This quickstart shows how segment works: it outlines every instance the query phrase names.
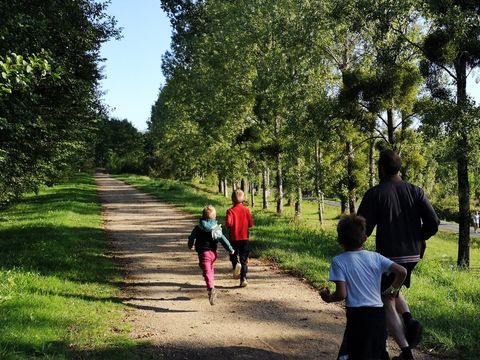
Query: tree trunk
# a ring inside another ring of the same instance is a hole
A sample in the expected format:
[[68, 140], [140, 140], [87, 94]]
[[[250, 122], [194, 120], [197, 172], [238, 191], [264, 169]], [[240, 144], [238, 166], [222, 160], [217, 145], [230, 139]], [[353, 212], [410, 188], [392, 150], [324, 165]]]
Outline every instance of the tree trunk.
[[370, 140], [369, 149], [369, 186], [370, 188], [374, 186], [375, 184], [375, 160], [374, 156], [375, 144], [375, 139]]
[[324, 223], [323, 215], [324, 211], [322, 202], [323, 196], [321, 184], [321, 166], [322, 156], [319, 144], [319, 141], [316, 141], [315, 146], [315, 189], [317, 197], [317, 205], [318, 211], [319, 221], [322, 227]]
[[270, 194], [269, 189], [269, 184], [271, 183], [270, 180], [270, 170], [267, 166], [266, 170], [266, 174], [267, 188], [267, 192], [268, 196]]
[[[461, 268], [468, 268], [470, 257], [470, 191], [468, 175], [468, 136], [466, 130], [464, 130], [457, 142], [457, 168], [458, 190], [459, 212], [459, 236], [458, 251], [457, 266]], [[463, 107], [467, 102], [466, 83], [467, 76], [466, 73], [466, 63], [462, 54], [455, 65], [457, 80], [457, 104], [459, 108]]]
[[278, 152], [277, 157], [277, 200], [276, 198], [277, 202], [276, 210], [278, 214], [282, 214], [283, 212], [283, 184], [282, 161], [282, 154]]
[[221, 194], [223, 194], [223, 183], [222, 179], [220, 175], [218, 175], [218, 192]]
[[263, 201], [262, 208], [264, 209], [268, 209], [268, 178], [267, 174], [268, 170], [266, 169], [264, 169], [262, 175], [262, 191]]
[[252, 209], [255, 205], [255, 184], [252, 182], [250, 182], [250, 190], [251, 204]]
[[396, 142], [394, 130], [395, 124], [394, 114], [394, 110], [393, 108], [389, 108], [388, 110], [387, 108], [387, 127], [388, 141], [391, 146], [393, 150], [396, 150]]
[[225, 177], [223, 180], [223, 193], [225, 198], [229, 197], [228, 196], [228, 187], [227, 180]]
[[353, 171], [354, 167], [353, 158], [353, 148], [351, 142], [347, 141], [346, 145], [347, 159], [347, 184], [349, 204], [349, 212], [352, 214], [356, 213], [356, 194], [355, 181]]
[[245, 195], [245, 199], [248, 199], [248, 190], [249, 192], [248, 182], [244, 179], [242, 178], [240, 183], [240, 187], [242, 191], [243, 191]]
[[340, 200], [341, 206], [341, 213], [342, 215], [346, 213], [348, 199], [347, 197], [342, 195]]
[[468, 176], [467, 138], [466, 134], [464, 134], [461, 139], [458, 140], [457, 145], [457, 167], [458, 189], [459, 211], [459, 235], [458, 252], [457, 265], [461, 268], [469, 268], [470, 248], [470, 194]]
[[302, 205], [302, 191], [301, 186], [298, 186], [297, 191], [297, 196], [295, 204], [295, 215], [297, 218], [301, 216], [302, 208], [301, 203]]
[[286, 206], [289, 207], [291, 206], [292, 200], [292, 195], [290, 194], [287, 199], [287, 201]]
[[302, 201], [302, 189], [301, 185], [302, 181], [301, 166], [301, 161], [298, 157], [297, 160], [297, 191], [295, 205], [295, 217], [300, 218], [302, 209], [301, 211], [302, 205], [301, 207]]

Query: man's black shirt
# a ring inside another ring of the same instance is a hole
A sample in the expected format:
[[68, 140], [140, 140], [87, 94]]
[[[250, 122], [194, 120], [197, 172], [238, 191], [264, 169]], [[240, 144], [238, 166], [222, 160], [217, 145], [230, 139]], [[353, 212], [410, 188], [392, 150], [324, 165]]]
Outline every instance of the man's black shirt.
[[376, 251], [398, 263], [417, 262], [420, 258], [421, 247], [423, 241], [428, 239], [438, 231], [439, 220], [431, 204], [425, 195], [422, 189], [398, 178], [384, 181], [366, 192], [357, 213], [367, 220], [367, 237], [371, 234], [377, 225], [376, 240]]

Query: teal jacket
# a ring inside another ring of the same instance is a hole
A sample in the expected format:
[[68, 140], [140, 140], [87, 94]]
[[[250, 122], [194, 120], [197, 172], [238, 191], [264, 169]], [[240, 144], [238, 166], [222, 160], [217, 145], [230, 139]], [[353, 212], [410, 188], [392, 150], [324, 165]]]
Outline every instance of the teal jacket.
[[191, 249], [195, 244], [195, 250], [199, 253], [206, 251], [216, 251], [218, 242], [220, 242], [225, 249], [230, 253], [234, 253], [234, 250], [230, 243], [222, 233], [221, 225], [218, 224], [216, 220], [212, 219], [205, 219], [201, 218], [197, 226], [193, 229], [191, 234], [188, 238], [188, 247]]

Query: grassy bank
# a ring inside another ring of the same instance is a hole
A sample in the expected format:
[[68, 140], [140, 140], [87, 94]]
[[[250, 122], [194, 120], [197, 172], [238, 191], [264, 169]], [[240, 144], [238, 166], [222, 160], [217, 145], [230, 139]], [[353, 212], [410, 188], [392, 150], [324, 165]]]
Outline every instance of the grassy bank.
[[35, 358], [58, 359], [136, 359], [137, 344], [128, 337], [128, 328], [123, 322], [125, 306], [120, 303], [118, 287], [113, 284], [120, 279], [115, 264], [104, 255], [107, 239], [102, 227], [101, 208], [92, 176], [79, 175], [70, 182], [51, 188], [44, 189], [37, 195], [27, 195], [18, 203], [0, 213], [0, 359], [28, 359]]
[[[454, 271], [457, 245], [455, 234], [441, 232], [429, 241], [426, 258], [418, 266], [414, 274], [413, 287], [403, 293], [408, 298], [413, 314], [425, 323], [426, 333], [422, 346], [426, 349], [433, 349], [438, 355], [445, 355], [457, 359], [477, 359], [480, 351], [480, 346], [477, 340], [480, 336], [480, 323], [478, 319], [480, 312], [480, 284], [477, 272]], [[286, 207], [285, 216], [274, 215], [274, 205], [271, 211], [260, 210], [261, 202], [259, 198], [253, 210], [256, 225], [252, 233], [252, 243], [256, 255], [274, 260], [285, 269], [309, 280], [315, 286], [322, 286], [328, 275], [328, 268], [332, 257], [341, 251], [336, 242], [334, 228], [338, 220], [338, 209], [327, 205], [325, 230], [320, 230], [316, 213], [316, 205], [312, 203], [304, 203], [302, 220], [293, 220], [293, 209]], [[217, 209], [217, 214], [223, 214], [230, 205], [229, 200], [218, 195], [214, 190], [200, 184], [190, 184], [164, 180], [152, 180], [147, 177], [131, 176], [121, 176], [120, 178], [142, 190], [153, 194], [191, 213], [199, 215], [203, 206], [213, 204]], [[480, 249], [472, 249], [471, 256], [472, 267], [480, 267]], [[370, 240], [366, 246], [372, 248], [374, 242]]]

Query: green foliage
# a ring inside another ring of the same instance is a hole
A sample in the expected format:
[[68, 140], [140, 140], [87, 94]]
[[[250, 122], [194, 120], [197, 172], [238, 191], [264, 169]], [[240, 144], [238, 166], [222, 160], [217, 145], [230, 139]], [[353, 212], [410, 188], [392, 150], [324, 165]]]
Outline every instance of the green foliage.
[[96, 166], [106, 168], [109, 172], [116, 173], [122, 172], [127, 173], [135, 173], [140, 174], [144, 172], [144, 150], [145, 152], [144, 136], [127, 120], [105, 119], [100, 126], [95, 153]]
[[59, 2], [53, 0], [32, 2], [23, 0], [0, 2], [0, 166], [0, 207], [28, 191], [36, 191], [41, 184], [51, 184], [63, 177], [65, 173], [75, 171], [82, 167], [91, 156], [96, 127], [102, 107], [99, 101], [98, 82], [101, 77], [99, 65], [99, 48], [101, 43], [118, 34], [114, 20], [104, 14], [106, 4], [87, 0], [75, 1], [71, 0]]
[[[468, 199], [469, 179], [478, 195], [478, 170], [468, 169], [469, 155], [478, 149], [480, 110], [466, 94], [466, 74], [478, 65], [479, 11], [476, 2], [461, 1], [319, 0], [299, 2], [290, 0], [250, 2], [164, 0], [162, 6], [169, 16], [173, 27], [172, 48], [164, 57], [163, 68], [166, 81], [153, 108], [147, 139], [149, 174], [182, 180], [211, 177], [228, 180], [229, 184], [242, 179], [258, 183], [262, 173], [272, 174], [265, 187], [275, 186], [279, 208], [284, 190], [289, 198], [322, 193], [347, 201], [359, 199], [366, 189], [377, 182], [375, 160], [380, 149], [393, 148], [401, 153], [404, 163], [402, 173], [405, 179], [423, 186], [431, 198], [439, 202], [448, 198]], [[457, 215], [462, 220], [461, 233], [467, 234], [468, 200], [463, 200]], [[354, 201], [349, 201], [350, 209], [354, 210]], [[455, 93], [452, 85], [461, 85]]]
[[0, 96], [6, 96], [16, 90], [26, 90], [37, 85], [48, 76], [54, 79], [59, 79], [61, 76], [61, 70], [52, 71], [49, 61], [51, 61], [50, 57], [44, 52], [39, 56], [34, 54], [25, 58], [21, 55], [10, 53], [4, 57], [0, 56], [0, 67], [1, 71], [0, 84]]

